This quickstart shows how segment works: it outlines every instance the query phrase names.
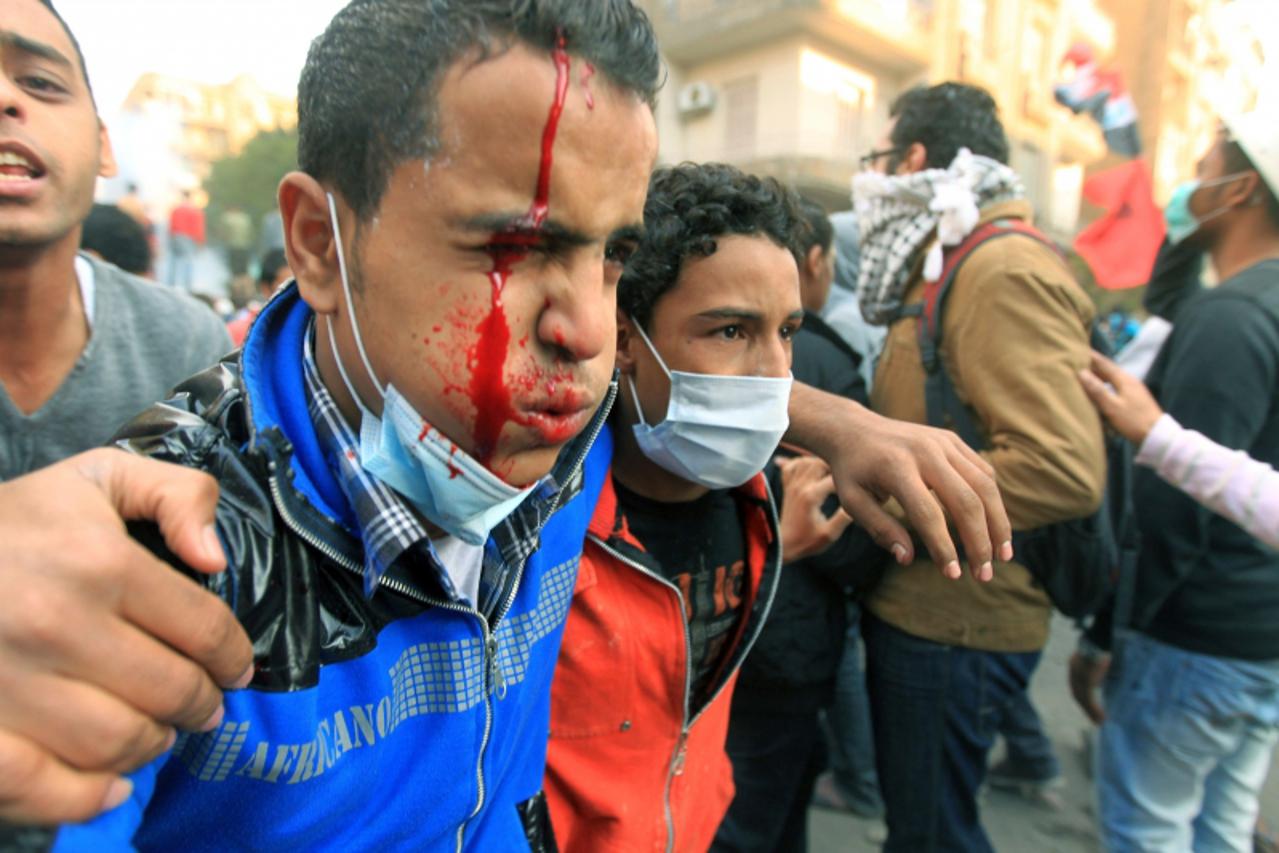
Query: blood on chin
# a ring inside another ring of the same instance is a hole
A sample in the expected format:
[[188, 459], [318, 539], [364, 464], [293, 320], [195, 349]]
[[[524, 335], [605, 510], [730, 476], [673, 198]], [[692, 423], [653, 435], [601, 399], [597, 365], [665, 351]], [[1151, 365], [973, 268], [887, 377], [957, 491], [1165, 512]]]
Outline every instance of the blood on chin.
[[500, 449], [494, 456], [490, 463], [490, 471], [508, 484], [517, 488], [524, 488], [537, 482], [551, 472], [564, 445], [537, 445], [525, 447], [508, 453]]

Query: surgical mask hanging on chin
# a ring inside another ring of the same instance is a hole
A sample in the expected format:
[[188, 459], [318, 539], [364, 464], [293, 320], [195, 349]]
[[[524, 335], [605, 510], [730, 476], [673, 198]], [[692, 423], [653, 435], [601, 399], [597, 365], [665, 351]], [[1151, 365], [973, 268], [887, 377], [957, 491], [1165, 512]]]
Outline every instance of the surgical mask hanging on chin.
[[[344, 384], [360, 410], [360, 459], [362, 467], [413, 505], [424, 518], [472, 547], [484, 544], [493, 529], [532, 493], [534, 485], [521, 489], [507, 484], [429, 424], [393, 385], [382, 386], [369, 362], [355, 315], [334, 198], [330, 192], [328, 198], [344, 294], [356, 345], [368, 377], [383, 400], [383, 412], [380, 418], [367, 409], [350, 380], [335, 341], [332, 321], [326, 322], [329, 343]], [[366, 593], [370, 592], [378, 579], [365, 577]]]
[[780, 378], [713, 375], [669, 370], [640, 325], [632, 318], [633, 325], [672, 383], [666, 418], [656, 425], [648, 425], [632, 379], [627, 379], [640, 421], [632, 428], [641, 451], [653, 462], [673, 474], [710, 489], [725, 489], [742, 485], [762, 470], [774, 453], [789, 425], [788, 408], [793, 379], [789, 376]]
[[1170, 244], [1176, 245], [1182, 242], [1198, 231], [1202, 224], [1230, 210], [1231, 206], [1224, 206], [1201, 217], [1196, 217], [1190, 208], [1190, 202], [1195, 192], [1200, 189], [1224, 184], [1243, 176], [1247, 172], [1239, 172], [1204, 182], [1197, 178], [1184, 182], [1175, 188], [1164, 210], [1167, 238]]

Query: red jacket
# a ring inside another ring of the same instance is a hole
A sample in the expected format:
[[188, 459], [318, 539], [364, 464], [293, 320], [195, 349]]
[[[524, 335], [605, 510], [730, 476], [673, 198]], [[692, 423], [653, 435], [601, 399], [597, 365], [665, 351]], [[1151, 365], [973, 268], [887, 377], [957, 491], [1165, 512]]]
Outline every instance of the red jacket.
[[700, 851], [708, 848], [733, 796], [732, 769], [724, 749], [732, 691], [738, 669], [763, 625], [779, 577], [780, 555], [776, 510], [762, 474], [735, 491], [746, 530], [746, 567], [741, 620], [708, 704], [690, 708], [689, 645], [682, 598], [676, 587], [663, 578], [631, 534], [620, 512], [611, 478], [606, 479], [590, 526], [552, 687], [551, 727], [545, 788], [559, 848], [564, 853], [595, 853], [602, 851]]

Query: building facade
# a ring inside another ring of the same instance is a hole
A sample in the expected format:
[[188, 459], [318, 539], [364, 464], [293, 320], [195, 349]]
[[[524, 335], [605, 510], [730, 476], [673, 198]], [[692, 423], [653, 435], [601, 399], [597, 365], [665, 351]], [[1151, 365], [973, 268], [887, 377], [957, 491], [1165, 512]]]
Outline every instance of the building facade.
[[297, 123], [296, 99], [267, 92], [251, 76], [243, 75], [226, 84], [212, 85], [148, 72], [138, 79], [122, 106], [121, 121], [132, 129], [140, 129], [147, 135], [164, 138], [166, 147], [177, 158], [178, 184], [189, 189], [197, 187], [208, 175], [212, 164], [219, 159], [238, 154], [249, 140], [264, 131], [292, 129]]
[[859, 156], [871, 150], [887, 124], [889, 107], [897, 95], [914, 85], [958, 79], [986, 87], [998, 101], [1012, 146], [1012, 164], [1024, 178], [1042, 228], [1067, 241], [1081, 224], [1080, 190], [1087, 171], [1109, 163], [1100, 129], [1090, 117], [1073, 115], [1054, 101], [1053, 88], [1061, 79], [1061, 59], [1073, 43], [1087, 41], [1104, 61], [1115, 57], [1132, 84], [1148, 152], [1164, 191], [1194, 167], [1187, 155], [1212, 128], [1213, 85], [1199, 71], [1215, 67], [1223, 77], [1255, 74], [1229, 69], [1227, 42], [1216, 34], [1211, 12], [1228, 0], [642, 0], [653, 20], [670, 70], [658, 111], [663, 162], [721, 160], [782, 179], [834, 211], [849, 207], [849, 187]]

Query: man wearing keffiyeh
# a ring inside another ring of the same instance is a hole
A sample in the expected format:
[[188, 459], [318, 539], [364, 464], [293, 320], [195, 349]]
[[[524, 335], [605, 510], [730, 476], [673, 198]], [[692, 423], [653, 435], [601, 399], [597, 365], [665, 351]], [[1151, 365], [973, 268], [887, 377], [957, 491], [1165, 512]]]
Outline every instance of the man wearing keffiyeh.
[[[867, 676], [889, 837], [884, 850], [990, 850], [979, 820], [976, 795], [986, 776], [987, 757], [1002, 720], [1018, 709], [1047, 637], [1051, 604], [1024, 567], [1015, 562], [973, 567], [974, 577], [994, 576], [989, 583], [946, 584], [922, 564], [891, 567], [866, 602]], [[980, 244], [960, 267], [941, 316], [941, 361], [984, 439], [981, 454], [993, 466], [1015, 529], [1023, 530], [1092, 513], [1101, 500], [1105, 467], [1101, 426], [1073, 377], [1088, 361], [1093, 307], [1053, 248], [1032, 237], [1016, 234]], [[925, 380], [912, 305], [921, 301], [925, 282], [941, 277], [945, 255], [984, 223], [1032, 219], [1019, 177], [1007, 166], [1008, 144], [991, 95], [971, 86], [949, 83], [905, 93], [892, 107], [892, 124], [852, 186], [860, 235], [859, 299], [868, 322], [889, 327], [872, 390], [872, 408], [894, 419], [926, 424]], [[1031, 756], [1015, 770], [1034, 778], [1057, 775], [1050, 756]]]
[[978, 225], [980, 209], [998, 202], [1022, 199], [1025, 194], [1020, 178], [1006, 165], [987, 156], [975, 155], [967, 148], [961, 148], [947, 169], [930, 168], [904, 175], [888, 175], [870, 169], [854, 177], [853, 198], [861, 237], [858, 285], [859, 301], [867, 321], [884, 326], [896, 319], [916, 263], [923, 251], [925, 280], [936, 281], [941, 274], [944, 248], [958, 245]]

